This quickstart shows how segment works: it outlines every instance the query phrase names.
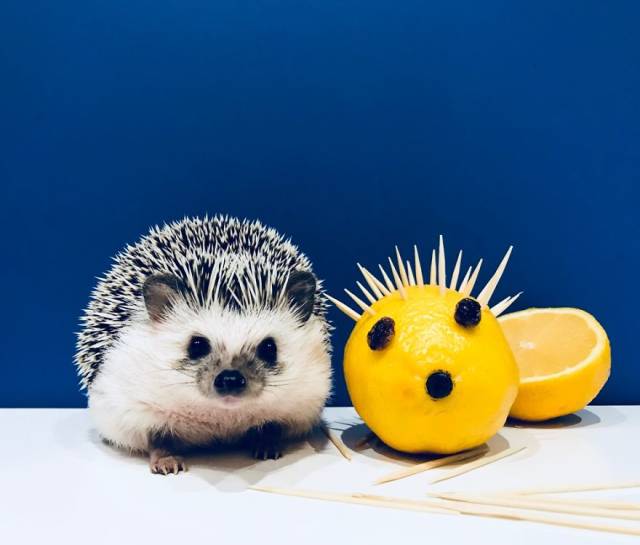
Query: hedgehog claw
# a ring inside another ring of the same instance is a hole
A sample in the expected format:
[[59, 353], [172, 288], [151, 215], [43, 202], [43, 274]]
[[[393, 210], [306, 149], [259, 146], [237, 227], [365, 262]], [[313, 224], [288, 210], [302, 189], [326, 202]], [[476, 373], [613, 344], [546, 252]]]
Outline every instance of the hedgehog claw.
[[255, 459], [261, 460], [265, 461], [271, 459], [276, 460], [282, 457], [282, 452], [278, 445], [258, 445], [253, 449], [252, 454]]
[[183, 459], [178, 456], [164, 456], [155, 460], [150, 463], [150, 469], [153, 474], [161, 474], [166, 475], [173, 474], [177, 474], [181, 471], [186, 471], [187, 467]]

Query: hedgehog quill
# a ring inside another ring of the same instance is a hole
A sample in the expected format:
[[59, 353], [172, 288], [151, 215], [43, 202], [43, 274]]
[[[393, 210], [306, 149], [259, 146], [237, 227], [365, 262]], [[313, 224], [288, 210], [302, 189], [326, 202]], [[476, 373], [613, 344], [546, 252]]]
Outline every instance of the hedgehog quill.
[[134, 452], [147, 452], [152, 473], [169, 474], [186, 469], [183, 455], [190, 447], [226, 443], [247, 443], [256, 459], [279, 458], [285, 440], [306, 435], [318, 421], [331, 387], [330, 344], [325, 295], [308, 258], [279, 233], [263, 224], [224, 216], [186, 219], [154, 229], [116, 256], [110, 270], [100, 279], [82, 318], [75, 359], [82, 386], [88, 393], [90, 413], [101, 437], [113, 445]]

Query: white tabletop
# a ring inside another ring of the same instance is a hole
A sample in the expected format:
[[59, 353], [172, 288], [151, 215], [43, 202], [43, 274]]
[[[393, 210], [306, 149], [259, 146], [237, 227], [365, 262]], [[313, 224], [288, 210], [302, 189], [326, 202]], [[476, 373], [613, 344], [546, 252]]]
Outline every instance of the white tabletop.
[[[119, 452], [99, 441], [85, 410], [0, 410], [0, 543], [118, 544], [123, 543], [183, 545], [187, 543], [242, 544], [295, 543], [391, 544], [401, 540], [442, 545], [474, 542], [498, 544], [638, 543], [640, 538], [522, 522], [464, 516], [430, 514], [274, 495], [246, 489], [252, 485], [346, 492], [363, 492], [424, 499], [426, 491], [492, 491], [564, 484], [639, 480], [640, 407], [591, 407], [559, 424], [504, 428], [489, 444], [495, 452], [510, 446], [527, 445], [523, 452], [434, 486], [428, 481], [448, 469], [438, 469], [379, 487], [371, 484], [375, 478], [413, 462], [401, 457], [394, 459], [386, 449], [376, 446], [355, 451], [350, 463], [317, 433], [310, 442], [291, 447], [281, 460], [256, 462], [242, 452], [221, 452], [189, 458], [190, 471], [175, 476], [151, 475], [145, 459]], [[352, 448], [366, 430], [352, 408], [327, 408], [325, 418]], [[583, 494], [578, 497], [640, 500], [640, 488]], [[598, 522], [640, 528], [640, 524], [591, 518]]]

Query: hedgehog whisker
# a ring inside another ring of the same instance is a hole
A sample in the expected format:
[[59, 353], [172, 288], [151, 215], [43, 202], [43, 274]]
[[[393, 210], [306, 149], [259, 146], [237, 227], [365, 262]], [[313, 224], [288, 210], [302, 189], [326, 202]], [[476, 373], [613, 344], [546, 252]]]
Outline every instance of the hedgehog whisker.
[[167, 384], [160, 385], [159, 387], [162, 388], [172, 387], [182, 385], [194, 385], [197, 383], [194, 381], [186, 381], [184, 382], [178, 382]]

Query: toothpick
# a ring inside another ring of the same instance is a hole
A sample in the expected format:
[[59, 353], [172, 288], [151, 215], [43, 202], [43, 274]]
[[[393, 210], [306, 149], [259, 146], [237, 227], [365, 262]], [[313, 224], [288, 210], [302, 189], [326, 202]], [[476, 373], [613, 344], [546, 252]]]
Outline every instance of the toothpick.
[[415, 286], [416, 282], [412, 268], [411, 264], [407, 259], [406, 263], [406, 267], [409, 285], [411, 286]]
[[498, 284], [505, 269], [514, 246], [510, 246], [498, 267], [495, 273], [477, 297], [477, 301], [482, 305], [488, 305], [490, 299]]
[[360, 319], [361, 315], [356, 312], [349, 307], [345, 304], [325, 293], [326, 298], [332, 302], [335, 306], [345, 314], [357, 322]]
[[495, 494], [496, 496], [503, 497], [528, 498], [533, 497], [537, 500], [543, 501], [550, 504], [571, 505], [590, 507], [613, 510], [619, 510], [640, 511], [640, 503], [620, 501], [596, 500], [571, 498], [573, 499], [566, 499], [548, 496], [548, 495], [541, 496], [537, 495], [533, 496], [526, 496], [510, 494]]
[[450, 285], [450, 289], [456, 290], [457, 281], [458, 279], [461, 265], [462, 255], [464, 253], [460, 250], [455, 264], [451, 279]]
[[505, 493], [520, 495], [551, 494], [577, 492], [621, 489], [632, 488], [640, 488], [640, 481], [623, 481], [625, 482], [601, 483], [594, 483], [579, 485], [567, 485], [555, 487], [545, 487], [511, 491], [505, 491]]
[[491, 309], [492, 313], [497, 317], [499, 316], [513, 304], [519, 297], [523, 292], [520, 292], [512, 297], [508, 297], [493, 307]]
[[390, 293], [396, 291], [396, 288], [390, 279], [383, 267], [380, 264], [378, 265], [384, 280], [388, 289]]
[[463, 452], [416, 464], [416, 465], [390, 473], [376, 480], [373, 484], [382, 484], [404, 478], [435, 468], [473, 458], [486, 453], [489, 448], [485, 445]]
[[373, 316], [376, 314], [374, 310], [368, 305], [354, 294], [350, 291], [348, 289], [344, 289], [345, 293], [351, 297], [354, 302], [364, 311]]
[[356, 281], [356, 283], [365, 296], [369, 301], [372, 304], [376, 302], [376, 300], [370, 292], [358, 281]]
[[463, 292], [469, 280], [470, 275], [472, 270], [473, 270], [473, 266], [470, 266], [467, 270], [466, 274], [465, 274], [461, 283], [458, 289], [459, 292]]
[[469, 295], [473, 289], [477, 280], [483, 261], [482, 257], [478, 263], [471, 276], [471, 277], [466, 285], [464, 290], [461, 290], [461, 293], [465, 295]]
[[440, 293], [444, 293], [446, 286], [446, 264], [443, 237], [444, 236], [440, 235], [439, 240], [439, 248], [438, 271], [438, 281], [440, 288]]
[[377, 496], [357, 493], [351, 494], [346, 494], [298, 489], [291, 489], [275, 487], [252, 486], [248, 489], [256, 491], [297, 497], [354, 504], [401, 509], [424, 512], [436, 514], [455, 514], [454, 510], [448, 508], [446, 509], [428, 505], [427, 502], [413, 501], [381, 496]]
[[492, 463], [504, 458], [520, 452], [524, 450], [527, 446], [522, 446], [515, 448], [510, 448], [490, 456], [481, 458], [475, 461], [452, 470], [446, 474], [430, 481], [430, 485], [447, 480]]
[[621, 511], [616, 511], [571, 505], [551, 505], [541, 500], [519, 498], [515, 496], [504, 497], [486, 496], [482, 496], [471, 494], [464, 494], [438, 493], [433, 495], [441, 499], [493, 506], [568, 514], [583, 516], [588, 516], [640, 521], [640, 513], [636, 513]]
[[356, 493], [352, 494], [345, 494], [317, 491], [258, 486], [253, 485], [249, 489], [255, 491], [311, 499], [407, 510], [423, 512], [434, 514], [463, 515], [531, 522], [556, 526], [629, 535], [640, 536], [640, 529], [607, 525], [585, 522], [562, 518], [523, 513], [508, 509], [464, 502], [452, 501], [418, 501], [392, 497]]
[[511, 296], [507, 296], [502, 300], [497, 303], [492, 307], [490, 309], [494, 315], [495, 316], [496, 315], [496, 311], [499, 309], [511, 299]]
[[396, 256], [397, 257], [398, 269], [402, 283], [405, 287], [409, 285], [407, 274], [401, 255], [397, 246], [395, 246]]
[[350, 452], [344, 444], [341, 439], [337, 437], [333, 430], [331, 430], [326, 424], [321, 426], [323, 431], [329, 440], [346, 460], [350, 461], [352, 460], [352, 456]]
[[420, 258], [417, 245], [414, 245], [414, 257], [416, 277], [416, 282], [418, 286], [424, 286], [424, 281]]
[[427, 500], [417, 500], [365, 493], [354, 493], [350, 496], [356, 499], [363, 499], [378, 502], [382, 505], [395, 508], [422, 511], [432, 513], [452, 515], [453, 514], [459, 514], [456, 510], [449, 507], [441, 507], [439, 503], [434, 502]]
[[466, 515], [495, 518], [538, 523], [564, 527], [630, 535], [640, 535], [640, 529], [578, 521], [571, 518], [548, 517], [548, 516], [525, 513], [514, 511], [513, 509], [501, 507], [493, 507], [477, 503], [443, 500], [447, 503], [442, 504], [438, 503], [434, 504], [446, 509], [453, 509], [462, 515]]
[[385, 295], [389, 295], [390, 293], [384, 285], [369, 271], [358, 263], [357, 265], [363, 276], [374, 293], [379, 300]]
[[398, 290], [402, 298], [406, 300], [407, 298], [407, 294], [403, 284], [390, 257], [388, 258], [391, 271], [396, 284]]
[[432, 251], [432, 255], [430, 267], [430, 285], [435, 285], [437, 282], [437, 266], [436, 253], [434, 248]]

